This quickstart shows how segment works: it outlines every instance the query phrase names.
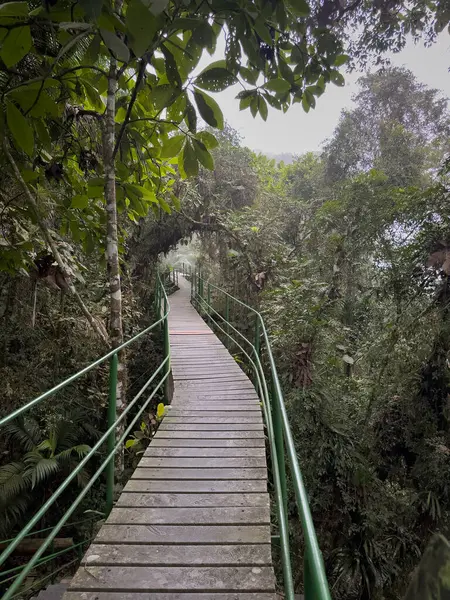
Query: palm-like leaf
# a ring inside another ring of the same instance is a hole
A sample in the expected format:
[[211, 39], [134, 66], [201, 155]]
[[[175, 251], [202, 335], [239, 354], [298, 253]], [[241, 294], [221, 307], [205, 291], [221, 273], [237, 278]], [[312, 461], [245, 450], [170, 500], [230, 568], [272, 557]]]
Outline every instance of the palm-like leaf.
[[28, 485], [27, 477], [25, 475], [25, 464], [21, 462], [13, 462], [0, 467], [0, 503], [2, 504], [18, 496], [27, 489]]
[[60, 466], [58, 462], [55, 458], [45, 458], [36, 450], [26, 454], [24, 457], [24, 461], [26, 465], [26, 469], [25, 473], [27, 476], [31, 476], [31, 488], [34, 489], [36, 485], [44, 482], [52, 475], [60, 470]]
[[19, 417], [18, 419], [7, 424], [4, 430], [6, 435], [9, 439], [18, 443], [23, 450], [27, 452], [31, 451], [39, 442], [41, 438], [41, 431], [38, 424], [35, 420], [30, 418], [25, 421], [24, 419]]

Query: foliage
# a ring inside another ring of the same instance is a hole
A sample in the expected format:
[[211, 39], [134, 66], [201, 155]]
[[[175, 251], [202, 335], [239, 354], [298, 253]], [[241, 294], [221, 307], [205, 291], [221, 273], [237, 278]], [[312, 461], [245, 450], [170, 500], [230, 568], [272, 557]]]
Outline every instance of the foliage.
[[[213, 227], [202, 235], [202, 269], [238, 297], [259, 307], [268, 325], [310, 500], [334, 597], [355, 600], [396, 600], [405, 594], [410, 574], [432, 533], [449, 527], [450, 499], [446, 476], [450, 461], [448, 412], [450, 332], [449, 321], [449, 261], [448, 175], [440, 133], [448, 126], [447, 102], [439, 100], [435, 92], [419, 85], [409, 72], [389, 69], [362, 80], [355, 110], [344, 115], [323, 156], [310, 154], [298, 158], [290, 165], [277, 165], [264, 157], [254, 157], [251, 174], [258, 176], [254, 203], [237, 208], [229, 200], [228, 211], [219, 203], [208, 210], [217, 216]], [[295, 566], [302, 564], [302, 537], [294, 502], [289, 504]], [[233, 321], [244, 333], [249, 326], [246, 313], [232, 314]], [[347, 164], [352, 166], [335, 177], [330, 165]], [[342, 127], [355, 116], [361, 126], [348, 131]], [[390, 93], [408, 84], [411, 94]], [[360, 154], [348, 154], [356, 140]]]
[[[12, 448], [11, 453], [16, 459], [0, 467], [0, 491], [2, 514], [0, 522], [0, 535], [6, 536], [16, 523], [20, 523], [31, 507], [36, 505], [36, 500], [42, 497], [76, 467], [78, 462], [89, 452], [91, 446], [80, 442], [96, 437], [97, 433], [87, 421], [84, 411], [72, 412], [65, 415], [55, 415], [45, 434], [38, 422], [31, 418], [14, 420], [4, 427], [5, 436]], [[83, 467], [77, 475], [78, 486], [84, 486], [89, 479], [88, 473]]]

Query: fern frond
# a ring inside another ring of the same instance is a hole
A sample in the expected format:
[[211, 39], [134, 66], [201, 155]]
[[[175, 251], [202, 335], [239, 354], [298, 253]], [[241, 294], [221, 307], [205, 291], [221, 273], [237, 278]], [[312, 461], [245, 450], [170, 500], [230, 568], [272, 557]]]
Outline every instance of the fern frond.
[[53, 474], [54, 474], [60, 470], [60, 466], [58, 462], [55, 458], [45, 458], [38, 452], [29, 452], [24, 457], [24, 461], [27, 466], [25, 473], [31, 477], [31, 488], [34, 489], [39, 484], [45, 481]]
[[39, 443], [41, 436], [41, 431], [36, 420], [30, 418], [25, 421], [23, 418], [19, 417], [19, 418], [7, 424], [4, 429], [6, 435], [9, 439], [18, 443], [23, 450], [27, 452], [31, 451]]
[[0, 498], [1, 503], [15, 498], [25, 490], [28, 486], [28, 481], [25, 472], [25, 464], [20, 462], [13, 462], [0, 467]]

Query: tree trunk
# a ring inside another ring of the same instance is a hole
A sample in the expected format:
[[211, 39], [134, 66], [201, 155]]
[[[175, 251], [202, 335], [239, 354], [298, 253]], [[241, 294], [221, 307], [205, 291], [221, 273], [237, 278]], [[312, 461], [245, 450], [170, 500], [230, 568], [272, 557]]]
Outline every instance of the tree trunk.
[[[115, 121], [117, 78], [117, 61], [111, 56], [108, 80], [107, 101], [104, 121], [103, 142], [107, 229], [107, 243], [106, 248], [110, 295], [110, 338], [112, 348], [117, 347], [123, 343], [122, 304], [122, 299], [118, 239], [117, 207], [116, 198], [115, 167], [114, 151], [115, 143]], [[116, 405], [117, 415], [121, 414], [126, 405], [126, 367], [124, 351], [119, 356], [118, 375], [116, 393]], [[123, 469], [123, 452], [118, 452], [116, 456], [116, 466], [120, 473]], [[123, 426], [117, 430], [117, 438], [123, 433]]]

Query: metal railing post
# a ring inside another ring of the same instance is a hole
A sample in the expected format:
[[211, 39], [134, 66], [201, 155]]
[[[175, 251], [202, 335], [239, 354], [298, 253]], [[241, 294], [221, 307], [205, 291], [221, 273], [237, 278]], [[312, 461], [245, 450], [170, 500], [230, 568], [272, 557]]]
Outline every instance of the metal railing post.
[[227, 294], [226, 298], [225, 313], [225, 318], [227, 326], [226, 328], [228, 336], [229, 334], [229, 328], [230, 308], [230, 298]]
[[207, 289], [207, 293], [208, 313], [208, 321], [211, 325], [212, 319], [211, 312], [210, 307], [211, 309], [211, 286], [209, 282], [208, 283]]
[[287, 491], [286, 472], [285, 455], [283, 429], [280, 408], [279, 404], [280, 402], [275, 385], [272, 380], [272, 410], [274, 434], [277, 454], [277, 460], [279, 469], [281, 489], [281, 493], [283, 500], [285, 516], [287, 514]]
[[[169, 357], [165, 365], [164, 371], [165, 375], [169, 373], [171, 368], [170, 363], [170, 345], [169, 334], [168, 315], [164, 319], [163, 327], [164, 331], [164, 358]], [[165, 381], [164, 388], [164, 401], [166, 405], [170, 402], [169, 393], [169, 377], [167, 377]], [[164, 314], [167, 314], [168, 305], [166, 296], [164, 296]]]
[[[117, 379], [118, 381], [118, 355], [116, 352], [111, 358], [110, 362], [109, 385], [109, 395], [107, 415], [107, 425], [108, 429], [115, 423], [116, 419]], [[107, 465], [106, 472], [106, 514], [108, 515], [112, 509], [114, 500], [115, 473], [114, 454]], [[116, 433], [114, 429], [108, 436], [107, 445], [107, 452], [110, 453], [114, 450], [115, 444], [115, 437]]]

